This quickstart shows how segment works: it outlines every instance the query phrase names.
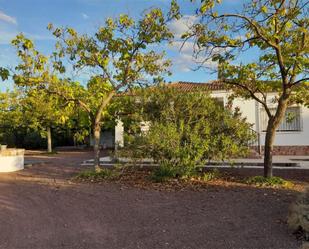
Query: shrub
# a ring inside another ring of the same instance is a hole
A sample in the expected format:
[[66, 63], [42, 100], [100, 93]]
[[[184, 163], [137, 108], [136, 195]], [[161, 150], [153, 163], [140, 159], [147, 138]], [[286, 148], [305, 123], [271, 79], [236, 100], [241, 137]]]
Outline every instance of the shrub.
[[239, 113], [224, 108], [204, 92], [185, 93], [167, 87], [159, 88], [148, 90], [139, 96], [139, 100], [133, 110], [140, 110], [140, 116], [136, 117], [137, 123], [144, 119], [150, 122], [149, 132], [142, 132], [138, 130], [135, 122], [124, 122], [132, 125], [126, 129], [131, 132], [126, 136], [126, 142], [125, 151], [134, 151], [126, 154], [142, 158], [151, 158], [165, 170], [166, 166], [177, 171], [178, 176], [190, 176], [196, 173], [197, 166], [206, 165], [207, 160], [214, 159], [222, 160], [226, 158], [246, 155], [248, 151], [248, 142], [255, 138], [250, 131], [250, 125], [241, 118]]
[[78, 174], [75, 178], [79, 180], [86, 181], [90, 181], [95, 182], [108, 179], [113, 179], [117, 178], [119, 174], [118, 173], [117, 171], [110, 169], [105, 169], [103, 168], [98, 172], [94, 170], [90, 170], [84, 171]]
[[296, 201], [291, 205], [289, 209], [288, 220], [288, 224], [291, 229], [296, 233], [300, 233], [303, 237], [304, 239], [309, 240], [309, 188], [307, 188], [304, 193], [300, 194]]
[[153, 171], [152, 176], [151, 174], [151, 179], [156, 182], [163, 182], [168, 180], [172, 178], [175, 178], [180, 175], [179, 174], [177, 170], [177, 168], [173, 167], [169, 166], [171, 165], [165, 165], [163, 164], [161, 165]]
[[289, 187], [293, 184], [292, 183], [283, 179], [279, 177], [267, 177], [259, 176], [256, 176], [248, 178], [246, 182], [249, 184], [250, 184], [263, 187], [263, 186], [280, 187], [280, 186], [285, 187]]
[[203, 174], [201, 178], [202, 180], [207, 182], [210, 181], [217, 179], [221, 176], [221, 174], [219, 170], [218, 169], [214, 169], [212, 170], [207, 172]]

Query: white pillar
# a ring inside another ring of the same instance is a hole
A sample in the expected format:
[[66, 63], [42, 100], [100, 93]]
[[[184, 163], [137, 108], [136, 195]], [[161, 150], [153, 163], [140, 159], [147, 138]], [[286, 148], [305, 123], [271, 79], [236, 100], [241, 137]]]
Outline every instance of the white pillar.
[[115, 145], [116, 149], [118, 147], [123, 147], [124, 145], [124, 126], [122, 121], [120, 120], [115, 121], [117, 122], [116, 126], [115, 127]]

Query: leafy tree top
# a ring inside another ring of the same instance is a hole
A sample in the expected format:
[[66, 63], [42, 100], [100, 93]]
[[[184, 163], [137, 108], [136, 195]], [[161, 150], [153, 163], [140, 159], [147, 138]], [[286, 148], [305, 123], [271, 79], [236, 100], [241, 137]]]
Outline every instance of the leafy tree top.
[[[300, 96], [294, 92], [309, 92], [304, 83], [308, 81], [309, 71], [309, 49], [308, 32], [309, 24], [308, 11], [309, 2], [300, 0], [256, 0], [245, 3], [241, 12], [235, 12], [223, 13], [218, 7], [221, 1], [217, 0], [202, 0], [200, 9], [198, 11], [201, 19], [182, 37], [187, 40], [194, 39], [196, 56], [202, 56], [202, 63], [212, 60], [219, 63], [220, 71], [220, 77], [227, 79], [237, 95], [254, 99], [261, 103], [269, 114], [266, 98], [269, 91], [277, 91], [279, 96], [278, 100], [292, 96]], [[257, 58], [247, 58], [248, 63], [239, 64], [239, 55], [247, 53], [251, 49], [257, 51]], [[300, 103], [305, 99], [299, 99]]]
[[[170, 61], [164, 59], [165, 52], [156, 52], [154, 46], [161, 42], [169, 42], [173, 36], [172, 32], [168, 29], [167, 23], [171, 20], [179, 17], [177, 4], [172, 0], [171, 9], [166, 15], [158, 8], [147, 11], [140, 20], [135, 20], [126, 15], [122, 15], [115, 19], [108, 18], [103, 26], [99, 27], [94, 36], [79, 34], [72, 28], [66, 27], [54, 27], [51, 23], [48, 27], [56, 38], [56, 51], [50, 56], [45, 56], [36, 50], [32, 41], [20, 34], [12, 42], [18, 52], [21, 62], [16, 68], [14, 79], [18, 85], [40, 89], [45, 89], [49, 92], [60, 96], [66, 100], [77, 103], [89, 113], [92, 119], [100, 120], [101, 114], [115, 94], [130, 88], [147, 85], [152, 81], [156, 82], [161, 81], [163, 75], [169, 72]], [[64, 79], [67, 66], [64, 62], [67, 58], [73, 66], [74, 71], [83, 71], [89, 73], [89, 79], [87, 85], [82, 85], [69, 79]]]

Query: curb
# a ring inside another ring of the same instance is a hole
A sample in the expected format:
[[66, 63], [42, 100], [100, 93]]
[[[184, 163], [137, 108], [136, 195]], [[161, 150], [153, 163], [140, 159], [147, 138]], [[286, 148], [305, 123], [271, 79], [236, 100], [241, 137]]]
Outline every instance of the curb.
[[1, 173], [0, 176], [0, 180], [3, 181], [16, 181], [14, 182], [20, 181], [38, 183], [57, 184], [63, 185], [74, 184], [70, 179], [61, 179], [51, 178], [41, 177], [23, 176], [18, 175], [16, 176], [1, 176]]

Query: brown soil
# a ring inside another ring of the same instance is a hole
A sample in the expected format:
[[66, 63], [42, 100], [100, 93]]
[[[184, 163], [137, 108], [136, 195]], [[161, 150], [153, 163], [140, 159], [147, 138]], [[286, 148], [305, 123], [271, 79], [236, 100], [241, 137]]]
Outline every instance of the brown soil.
[[[91, 249], [100, 248], [161, 248], [246, 249], [299, 249], [300, 244], [287, 228], [286, 221], [288, 206], [295, 198], [297, 191], [287, 190], [254, 188], [244, 185], [214, 184], [199, 191], [184, 189], [180, 191], [159, 191], [152, 189], [143, 189], [110, 182], [98, 184], [90, 184], [70, 183], [66, 181], [82, 169], [79, 165], [83, 160], [91, 158], [91, 152], [87, 151], [80, 152], [63, 152], [53, 155], [33, 155], [27, 159], [40, 161], [45, 163], [35, 164], [21, 172], [0, 175], [0, 248], [6, 249], [25, 248], [33, 249], [40, 248], [48, 249], [63, 248], [87, 248]], [[305, 171], [296, 173], [292, 170], [279, 172], [293, 179], [301, 181], [307, 181], [309, 172]], [[255, 171], [243, 171], [239, 170], [234, 174], [255, 174]], [[41, 179], [54, 179], [63, 181], [54, 183]]]

